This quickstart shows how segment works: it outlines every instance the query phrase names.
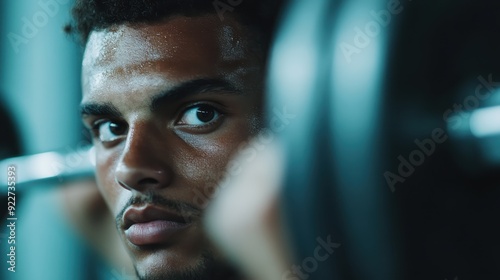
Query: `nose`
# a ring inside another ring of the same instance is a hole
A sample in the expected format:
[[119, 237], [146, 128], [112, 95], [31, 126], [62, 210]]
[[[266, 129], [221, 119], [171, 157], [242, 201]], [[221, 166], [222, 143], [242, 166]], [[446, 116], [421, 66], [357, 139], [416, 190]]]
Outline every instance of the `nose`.
[[165, 157], [161, 157], [164, 153], [163, 148], [159, 143], [154, 141], [155, 137], [151, 136], [153, 133], [144, 127], [142, 128], [137, 127], [130, 130], [127, 137], [124, 148], [116, 165], [115, 174], [115, 179], [118, 184], [124, 188], [141, 192], [164, 188], [170, 184], [171, 178], [171, 173]]

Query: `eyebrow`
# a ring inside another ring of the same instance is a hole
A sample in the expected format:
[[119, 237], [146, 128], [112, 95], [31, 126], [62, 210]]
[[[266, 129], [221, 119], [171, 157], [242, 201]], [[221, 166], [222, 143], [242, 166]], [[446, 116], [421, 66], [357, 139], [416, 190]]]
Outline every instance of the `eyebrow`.
[[153, 113], [155, 111], [164, 104], [187, 97], [193, 95], [212, 92], [217, 93], [232, 94], [241, 95], [242, 91], [235, 86], [229, 82], [223, 79], [211, 79], [201, 78], [203, 79], [190, 80], [152, 97], [150, 104], [150, 109]]
[[100, 116], [104, 115], [112, 117], [121, 117], [121, 113], [111, 104], [109, 103], [98, 104], [100, 103], [82, 103], [80, 106], [80, 112], [82, 117], [89, 115], [93, 115]]
[[[158, 94], [151, 98], [149, 107], [152, 112], [156, 111], [165, 104], [177, 100], [193, 95], [212, 92], [241, 95], [242, 91], [226, 80], [217, 78], [213, 79], [203, 78], [202, 79], [190, 80]], [[118, 109], [110, 103], [97, 103], [92, 102], [88, 103], [82, 103], [80, 106], [80, 112], [82, 117], [89, 115], [101, 116], [120, 117], [122, 116]]]

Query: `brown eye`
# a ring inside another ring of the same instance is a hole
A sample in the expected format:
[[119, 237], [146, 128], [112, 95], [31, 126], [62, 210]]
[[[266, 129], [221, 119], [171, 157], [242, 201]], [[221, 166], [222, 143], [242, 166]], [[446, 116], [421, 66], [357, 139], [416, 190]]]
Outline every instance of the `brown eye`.
[[109, 126], [109, 130], [112, 134], [117, 135], [121, 135], [125, 133], [126, 131], [126, 129], [124, 125], [117, 124], [117, 123], [110, 122], [108, 126]]
[[108, 121], [103, 121], [99, 123], [96, 125], [96, 129], [98, 133], [99, 140], [102, 142], [109, 142], [113, 141], [126, 134], [128, 129], [126, 125], [122, 123], [115, 122], [107, 120]]
[[207, 122], [209, 122], [213, 120], [216, 114], [215, 109], [208, 106], [201, 106], [197, 108], [197, 110], [196, 115], [198, 119], [199, 120], [206, 123]]
[[180, 124], [194, 126], [202, 126], [210, 123], [218, 119], [221, 115], [213, 106], [207, 105], [199, 105], [190, 108], [186, 110], [183, 114], [181, 119], [179, 122]]

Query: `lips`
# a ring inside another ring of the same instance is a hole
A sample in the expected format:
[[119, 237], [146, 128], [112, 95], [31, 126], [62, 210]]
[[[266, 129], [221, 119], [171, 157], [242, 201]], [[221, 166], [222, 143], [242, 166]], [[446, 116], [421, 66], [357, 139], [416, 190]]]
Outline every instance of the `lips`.
[[186, 218], [176, 213], [166, 210], [154, 207], [146, 206], [147, 207], [137, 208], [132, 207], [126, 210], [123, 217], [124, 227], [124, 232], [127, 239], [133, 244], [137, 246], [144, 246], [160, 244], [166, 244], [172, 241], [176, 236], [180, 236], [184, 230], [190, 226], [191, 222]]

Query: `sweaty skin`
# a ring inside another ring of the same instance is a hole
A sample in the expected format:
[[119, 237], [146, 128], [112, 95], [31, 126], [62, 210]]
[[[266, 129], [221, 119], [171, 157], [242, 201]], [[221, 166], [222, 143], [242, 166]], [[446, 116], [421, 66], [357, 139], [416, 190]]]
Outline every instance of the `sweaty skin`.
[[199, 204], [199, 193], [205, 194], [217, 184], [231, 156], [241, 144], [258, 130], [262, 104], [263, 60], [249, 32], [233, 18], [227, 18], [222, 22], [215, 14], [194, 17], [174, 16], [155, 23], [123, 24], [92, 32], [87, 43], [82, 66], [83, 101], [81, 105], [83, 122], [93, 133], [96, 156], [96, 174], [98, 186], [117, 223], [117, 231], [131, 255], [137, 272], [141, 279], [188, 279], [202, 275], [208, 279], [223, 279], [218, 268], [225, 266], [206, 238], [201, 221], [206, 205]]

